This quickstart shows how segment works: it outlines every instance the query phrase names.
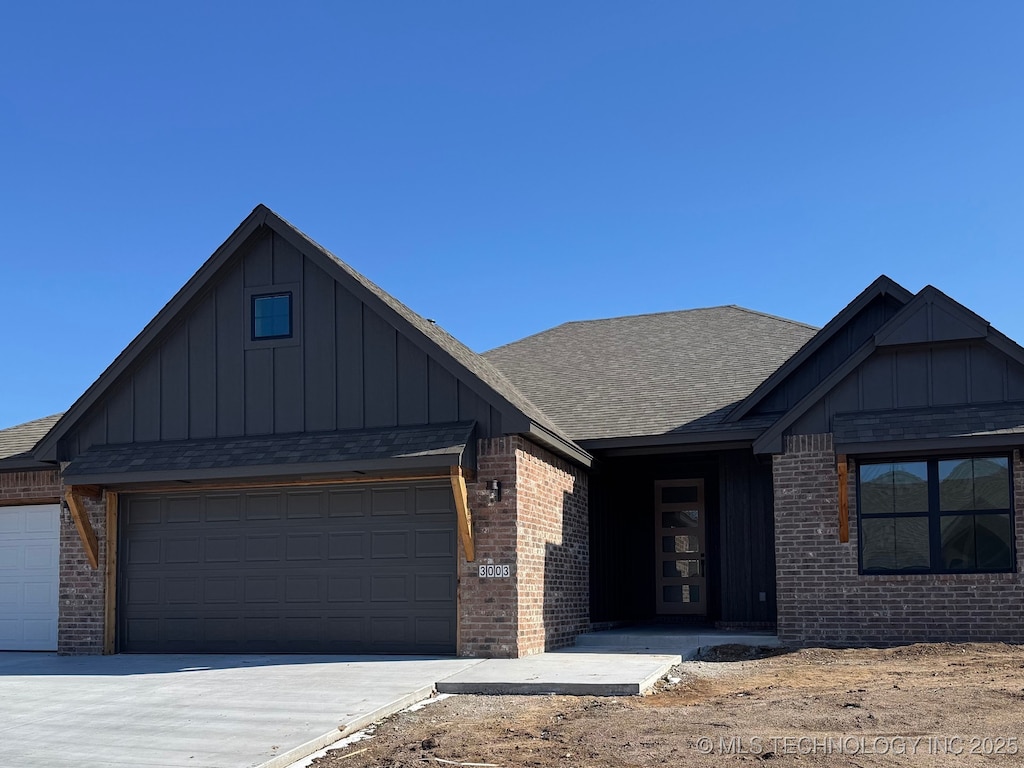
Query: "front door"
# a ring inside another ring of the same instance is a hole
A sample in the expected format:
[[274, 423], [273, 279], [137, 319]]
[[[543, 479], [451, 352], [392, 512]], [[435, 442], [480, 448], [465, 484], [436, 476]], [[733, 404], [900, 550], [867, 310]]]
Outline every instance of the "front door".
[[666, 614], [706, 615], [705, 531], [704, 481], [699, 479], [656, 481], [655, 486], [655, 549], [657, 600], [657, 614]]

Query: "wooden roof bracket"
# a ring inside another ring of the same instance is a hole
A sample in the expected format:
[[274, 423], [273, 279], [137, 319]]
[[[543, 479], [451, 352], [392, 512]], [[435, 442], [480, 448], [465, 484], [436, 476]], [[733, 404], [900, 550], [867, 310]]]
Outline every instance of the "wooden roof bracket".
[[849, 543], [849, 505], [848, 482], [848, 466], [846, 454], [837, 454], [838, 489], [838, 536], [841, 543]]
[[471, 513], [468, 500], [468, 492], [466, 482], [466, 470], [459, 466], [452, 466], [450, 476], [456, 509], [459, 534], [462, 542], [467, 562], [474, 562], [475, 554]]
[[97, 537], [84, 504], [83, 497], [93, 497], [95, 493], [93, 487], [67, 486], [64, 497], [73, 518], [87, 557], [91, 566], [95, 571], [99, 565], [98, 556], [98, 542]]

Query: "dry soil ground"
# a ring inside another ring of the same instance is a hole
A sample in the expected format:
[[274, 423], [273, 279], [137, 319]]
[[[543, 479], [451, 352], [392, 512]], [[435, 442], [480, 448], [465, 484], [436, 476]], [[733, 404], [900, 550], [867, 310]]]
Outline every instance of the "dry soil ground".
[[552, 696], [452, 696], [415, 711], [402, 713], [378, 725], [372, 738], [335, 750], [314, 763], [315, 768], [399, 768], [448, 765], [543, 766], [752, 766], [764, 761], [776, 766], [942, 766], [961, 765], [1024, 766], [1024, 647], [999, 644], [934, 644], [883, 649], [807, 649], [758, 658], [741, 648], [727, 648], [712, 659], [681, 664], [654, 694], [643, 697], [611, 698]]

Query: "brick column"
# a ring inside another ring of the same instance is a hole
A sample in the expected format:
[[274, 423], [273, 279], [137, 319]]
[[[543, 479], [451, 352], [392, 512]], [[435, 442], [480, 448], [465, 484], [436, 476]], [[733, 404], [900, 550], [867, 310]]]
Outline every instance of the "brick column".
[[[589, 553], [587, 473], [522, 438], [517, 436], [478, 441], [478, 480], [470, 486], [470, 501], [473, 514], [476, 562], [467, 564], [460, 550], [460, 631], [459, 654], [466, 656], [518, 657], [569, 645], [579, 633], [589, 629]], [[477, 568], [482, 564], [512, 565], [510, 579], [480, 579]], [[502, 501], [491, 505], [487, 500], [486, 482], [497, 479], [502, 485]]]

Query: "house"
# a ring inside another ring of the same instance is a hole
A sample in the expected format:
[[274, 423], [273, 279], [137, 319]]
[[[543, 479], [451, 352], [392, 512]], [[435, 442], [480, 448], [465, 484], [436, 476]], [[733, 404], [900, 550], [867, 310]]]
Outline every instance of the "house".
[[56, 577], [28, 573], [27, 534], [59, 551], [59, 609], [47, 608], [63, 653], [244, 651], [265, 652], [432, 653], [515, 657], [569, 644], [581, 632], [625, 621], [693, 621], [727, 627], [775, 627], [786, 644], [889, 644], [920, 640], [1024, 640], [1023, 515], [1024, 349], [934, 287], [914, 294], [882, 276], [821, 329], [733, 306], [565, 324], [479, 356], [357, 273], [264, 206], [257, 208], [62, 417], [0, 431], [0, 564], [21, 563], [0, 571], [0, 648], [48, 645], [20, 594], [52, 592]]

